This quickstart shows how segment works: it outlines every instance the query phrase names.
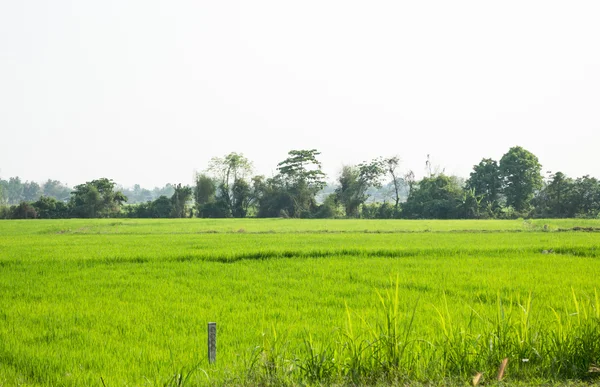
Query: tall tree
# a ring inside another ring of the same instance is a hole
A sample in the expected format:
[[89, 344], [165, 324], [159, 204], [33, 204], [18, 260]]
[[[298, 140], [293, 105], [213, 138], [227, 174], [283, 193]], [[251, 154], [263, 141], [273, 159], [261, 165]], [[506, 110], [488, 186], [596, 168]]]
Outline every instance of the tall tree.
[[416, 179], [415, 174], [413, 170], [408, 170], [404, 175], [404, 180], [405, 182], [408, 187], [407, 198], [411, 194], [416, 184]]
[[30, 202], [32, 202], [36, 200], [41, 196], [42, 196], [42, 192], [43, 192], [39, 184], [35, 182], [27, 182], [23, 184], [23, 200]]
[[502, 181], [499, 164], [496, 161], [489, 158], [484, 158], [479, 164], [474, 166], [469, 178], [466, 182], [466, 190], [473, 190], [473, 197], [481, 197], [481, 205], [492, 215], [500, 209], [500, 204], [499, 200], [502, 187]]
[[595, 218], [600, 216], [600, 181], [593, 177], [587, 175], [575, 180], [571, 198], [573, 200], [576, 207], [576, 214], [579, 216], [591, 217]]
[[194, 188], [194, 197], [196, 209], [198, 216], [200, 217], [204, 206], [215, 201], [216, 185], [214, 179], [205, 174], [198, 174], [196, 177], [196, 184]]
[[114, 190], [115, 184], [112, 180], [105, 178], [101, 178], [81, 185], [77, 185], [72, 193], [71, 202], [73, 209], [73, 213], [76, 217], [93, 218], [113, 217], [119, 213], [121, 205], [128, 200], [122, 192]]
[[402, 216], [406, 218], [417, 219], [421, 218], [432, 219], [444, 219], [461, 218], [465, 216], [463, 211], [461, 215], [461, 208], [465, 202], [472, 210], [472, 199], [465, 195], [459, 183], [459, 179], [442, 174], [438, 174], [430, 177], [424, 177], [412, 191], [407, 200], [402, 207]]
[[321, 169], [322, 167], [316, 156], [321, 154], [315, 149], [309, 150], [292, 150], [288, 152], [288, 158], [278, 164], [277, 168], [282, 177], [292, 183], [303, 182], [310, 188], [317, 191], [322, 189], [326, 184], [324, 180], [325, 176]]
[[541, 166], [537, 157], [530, 152], [519, 146], [511, 148], [501, 159], [499, 166], [502, 179], [504, 183], [504, 192], [506, 199], [506, 204], [513, 207], [516, 211], [520, 212], [528, 210], [535, 192], [541, 188], [543, 180], [540, 172]]
[[401, 195], [401, 188], [403, 184], [403, 180], [399, 174], [397, 170], [400, 163], [400, 158], [397, 156], [393, 156], [383, 159], [383, 164], [386, 170], [386, 172], [389, 176], [391, 180], [394, 190], [394, 202], [395, 200], [394, 209], [395, 213], [397, 214], [399, 210], [399, 206]]
[[6, 191], [6, 196], [9, 204], [19, 204], [23, 200], [23, 196], [24, 186], [19, 177], [11, 177], [9, 178], [7, 186], [5, 187]]
[[362, 163], [357, 166], [344, 166], [338, 179], [339, 186], [336, 190], [336, 194], [339, 202], [343, 205], [346, 211], [346, 216], [351, 217], [359, 217], [359, 207], [368, 200], [369, 196], [367, 192], [369, 188], [374, 187], [378, 188], [381, 187], [381, 178], [386, 172], [384, 164], [381, 159], [376, 159], [369, 162]]
[[249, 208], [255, 200], [255, 196], [251, 186], [246, 180], [241, 179], [237, 179], [234, 183], [232, 189], [233, 201], [232, 216], [238, 218], [243, 218], [247, 216]]
[[61, 201], [65, 201], [69, 200], [70, 194], [72, 190], [65, 185], [63, 185], [60, 181], [48, 179], [42, 186], [44, 196], [53, 197]]
[[262, 218], [267, 217], [286, 217], [294, 216], [295, 203], [291, 194], [282, 178], [281, 174], [277, 174], [276, 176], [266, 179], [262, 176], [258, 176], [253, 179], [253, 185], [258, 206], [257, 212], [257, 216]]
[[173, 204], [171, 200], [166, 196], [162, 195], [158, 197], [158, 198], [151, 202], [149, 207], [150, 216], [154, 218], [168, 218], [172, 216], [173, 212]]
[[152, 197], [154, 198], [158, 198], [161, 196], [165, 196], [168, 198], [172, 196], [174, 192], [174, 187], [172, 184], [168, 183], [163, 187], [154, 187], [151, 192]]
[[187, 186], [183, 186], [180, 184], [176, 184], [178, 185], [174, 185], [174, 192], [171, 198], [172, 208], [171, 217], [176, 218], [184, 218], [188, 216], [188, 209], [187, 204], [192, 198], [192, 188]]
[[560, 171], [550, 176], [551, 180], [545, 188], [547, 199], [547, 207], [549, 214], [553, 217], [570, 217], [575, 216], [575, 209], [571, 197], [572, 191], [574, 187], [573, 180]]
[[239, 180], [246, 180], [252, 171], [252, 163], [242, 154], [233, 152], [222, 158], [215, 157], [210, 160], [208, 171], [213, 173], [219, 182], [218, 189], [218, 199], [223, 202], [230, 216], [234, 215], [235, 208], [239, 208], [240, 204], [235, 201], [241, 199], [233, 193], [234, 183]]
[[312, 213], [316, 207], [316, 194], [325, 187], [325, 175], [321, 169], [321, 164], [316, 157], [321, 154], [315, 149], [309, 150], [292, 150], [287, 153], [289, 157], [278, 164], [279, 178], [285, 187], [294, 206], [290, 210], [290, 216], [297, 217], [305, 217]]
[[142, 188], [139, 184], [135, 184], [133, 189], [125, 189], [122, 191], [128, 198], [128, 203], [145, 203], [154, 199], [152, 192], [148, 189]]

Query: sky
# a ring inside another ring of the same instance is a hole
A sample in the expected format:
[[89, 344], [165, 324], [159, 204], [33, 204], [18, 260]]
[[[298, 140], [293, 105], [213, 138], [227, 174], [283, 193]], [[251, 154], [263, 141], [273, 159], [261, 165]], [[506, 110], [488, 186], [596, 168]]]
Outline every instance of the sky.
[[137, 183], [149, 188], [170, 183], [192, 184], [194, 171], [203, 171], [212, 157], [238, 151], [253, 161], [255, 173], [270, 176], [291, 149], [319, 149], [323, 168], [332, 182], [343, 165], [354, 164], [380, 156], [400, 156], [402, 171], [413, 169], [417, 176], [424, 175], [427, 156], [446, 173], [466, 177], [482, 158], [500, 159], [512, 146], [520, 145], [538, 157], [545, 171], [561, 171], [573, 177], [589, 174], [599, 178], [600, 112], [600, 1], [354, 1], [350, 0], [254, 1], [52, 0], [0, 1], [0, 178], [19, 175], [21, 179], [40, 182], [51, 178], [73, 185], [105, 176], [126, 187]]

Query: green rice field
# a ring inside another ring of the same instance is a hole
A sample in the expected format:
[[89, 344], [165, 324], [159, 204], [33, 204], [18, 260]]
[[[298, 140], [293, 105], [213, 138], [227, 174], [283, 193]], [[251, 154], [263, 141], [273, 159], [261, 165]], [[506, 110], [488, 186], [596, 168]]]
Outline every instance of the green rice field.
[[[600, 220], [462, 220], [458, 221], [249, 219], [235, 220], [180, 219], [164, 220], [104, 219], [96, 220], [0, 221], [0, 386], [12, 386], [317, 385], [471, 385], [473, 377], [481, 372], [480, 385], [495, 384], [501, 360], [509, 358], [502, 384], [600, 384]], [[209, 365], [207, 358], [207, 322], [217, 322], [217, 361]]]

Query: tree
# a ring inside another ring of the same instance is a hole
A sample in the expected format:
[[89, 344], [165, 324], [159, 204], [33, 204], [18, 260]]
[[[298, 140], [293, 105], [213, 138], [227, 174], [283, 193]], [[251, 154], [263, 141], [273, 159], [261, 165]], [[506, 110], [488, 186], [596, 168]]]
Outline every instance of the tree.
[[387, 173], [390, 177], [393, 185], [394, 191], [394, 211], [397, 215], [399, 211], [399, 206], [401, 194], [400, 195], [401, 187], [404, 183], [402, 178], [398, 175], [397, 169], [400, 163], [400, 160], [398, 156], [392, 156], [394, 157], [383, 158], [383, 164]]
[[27, 202], [22, 202], [17, 206], [13, 206], [12, 210], [11, 219], [36, 219], [37, 215], [35, 208], [31, 204]]
[[50, 179], [44, 183], [42, 187], [43, 195], [46, 196], [53, 197], [61, 201], [68, 201], [72, 190], [68, 186], [64, 185], [59, 181]]
[[150, 203], [150, 209], [149, 207], [151, 217], [156, 218], [169, 218], [173, 212], [173, 205], [171, 200], [166, 196], [162, 195]]
[[321, 154], [315, 149], [309, 150], [292, 150], [288, 152], [288, 158], [278, 164], [277, 169], [284, 179], [292, 183], [303, 182], [311, 189], [318, 191], [324, 188], [326, 184], [324, 180], [325, 175], [321, 170], [321, 164], [316, 157]]
[[501, 158], [499, 166], [504, 185], [504, 194], [506, 198], [506, 204], [513, 207], [516, 211], [521, 212], [528, 210], [535, 192], [541, 188], [543, 179], [540, 173], [541, 167], [537, 157], [530, 152], [518, 146], [512, 148]]
[[469, 178], [466, 182], [466, 190], [473, 190], [472, 197], [481, 197], [481, 206], [487, 209], [490, 216], [497, 212], [500, 208], [499, 198], [502, 187], [502, 180], [498, 163], [494, 160], [485, 157], [479, 164], [474, 166]]
[[138, 184], [135, 184], [133, 189], [123, 189], [123, 193], [128, 197], [128, 203], [146, 203], [153, 200], [154, 196], [150, 190], [143, 188]]
[[288, 214], [293, 217], [308, 217], [314, 212], [317, 206], [315, 197], [325, 186], [325, 175], [321, 169], [321, 164], [316, 157], [321, 154], [315, 149], [309, 150], [292, 150], [288, 152], [288, 158], [278, 164], [279, 180], [285, 187], [293, 204]]
[[380, 159], [376, 159], [369, 162], [362, 163], [357, 166], [344, 166], [338, 179], [339, 186], [336, 190], [336, 194], [339, 202], [343, 205], [346, 211], [346, 216], [351, 217], [359, 217], [358, 211], [361, 205], [365, 203], [369, 197], [367, 190], [371, 187], [381, 187], [380, 179], [385, 173], [384, 162]]
[[343, 209], [340, 205], [337, 199], [337, 195], [335, 193], [331, 193], [325, 197], [323, 203], [319, 207], [319, 208], [314, 215], [315, 218], [339, 218], [343, 217]]
[[174, 192], [174, 187], [172, 184], [168, 183], [163, 187], [155, 187], [151, 192], [151, 194], [153, 198], [157, 198], [161, 196], [165, 196], [168, 198], [172, 196]]
[[53, 219], [68, 218], [70, 209], [68, 205], [65, 203], [56, 199], [56, 198], [48, 196], [40, 196], [38, 200], [32, 204], [36, 211], [39, 218], [44, 219]]
[[232, 213], [233, 217], [239, 218], [243, 218], [247, 215], [249, 207], [253, 203], [255, 198], [251, 186], [244, 179], [239, 179], [234, 182], [232, 189], [233, 203]]
[[286, 187], [285, 183], [282, 179], [282, 176], [279, 174], [271, 178], [266, 179], [262, 176], [258, 176], [253, 179], [253, 184], [256, 201], [258, 205], [257, 216], [262, 218], [271, 217], [289, 217], [294, 215], [295, 203], [291, 193]]
[[463, 205], [464, 194], [457, 177], [450, 177], [443, 174], [423, 178], [412, 191], [407, 200], [402, 207], [402, 216], [406, 218], [415, 219], [444, 219], [461, 218], [465, 216], [461, 213], [461, 208]]
[[118, 215], [121, 205], [128, 200], [122, 192], [114, 190], [115, 184], [112, 180], [105, 178], [101, 178], [75, 187], [72, 193], [71, 202], [73, 209], [73, 213], [76, 217], [91, 218], [95, 218], [112, 217]]
[[187, 207], [187, 203], [191, 200], [193, 192], [191, 187], [185, 186], [180, 185], [182, 184], [177, 184], [174, 188], [174, 192], [171, 198], [172, 209], [171, 212], [171, 217], [176, 218], [183, 218], [187, 217], [188, 212]]
[[444, 174], [446, 168], [442, 168], [438, 165], [437, 164], [434, 166], [429, 153], [427, 156], [425, 164], [425, 170], [429, 178], [439, 175]]
[[600, 181], [597, 179], [587, 175], [575, 180], [571, 195], [571, 199], [573, 202], [576, 209], [575, 211], [577, 216], [591, 217], [595, 218], [600, 215]]
[[339, 186], [336, 190], [337, 199], [344, 207], [346, 216], [358, 217], [358, 210], [360, 206], [366, 199], [365, 194], [367, 190], [361, 191], [360, 182], [360, 172], [357, 167], [344, 165], [338, 179]]
[[[481, 209], [482, 205], [483, 195], [477, 195], [475, 189], [471, 188], [465, 188], [463, 191], [463, 196], [462, 201], [459, 212], [460, 216], [469, 219], [478, 219], [482, 217]], [[486, 217], [493, 215], [490, 211], [486, 211], [488, 212], [483, 216]]]
[[200, 217], [204, 206], [215, 201], [216, 185], [214, 180], [205, 174], [200, 174], [196, 176], [196, 184], [194, 188], [194, 197], [197, 214]]
[[410, 170], [408, 170], [404, 175], [404, 180], [406, 184], [408, 187], [407, 198], [411, 194], [413, 190], [416, 185], [416, 180], [414, 171]]
[[36, 200], [41, 196], [42, 196], [42, 190], [40, 186], [40, 185], [35, 182], [27, 182], [23, 184], [23, 200], [25, 201], [32, 202]]
[[6, 191], [5, 194], [7, 198], [8, 204], [16, 204], [20, 203], [23, 199], [23, 194], [24, 188], [23, 184], [18, 176], [9, 178], [8, 183], [5, 188]]
[[213, 157], [210, 162], [208, 170], [214, 174], [219, 182], [218, 189], [218, 199], [222, 200], [226, 207], [229, 214], [233, 215], [236, 208], [240, 208], [240, 204], [235, 201], [240, 200], [240, 196], [234, 196], [233, 189], [235, 182], [239, 180], [245, 180], [248, 175], [252, 172], [252, 163], [242, 154], [232, 152], [223, 158]]
[[562, 172], [558, 172], [550, 176], [551, 180], [549, 182], [544, 188], [545, 203], [544, 216], [555, 217], [573, 217], [576, 213], [576, 204], [571, 200], [572, 193], [574, 186], [573, 180], [569, 178]]

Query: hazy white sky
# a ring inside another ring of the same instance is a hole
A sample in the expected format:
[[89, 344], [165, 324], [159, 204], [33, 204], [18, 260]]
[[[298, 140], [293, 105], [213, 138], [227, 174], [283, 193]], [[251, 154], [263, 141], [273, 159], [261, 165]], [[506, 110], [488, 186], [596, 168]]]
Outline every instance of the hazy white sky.
[[599, 147], [600, 138], [600, 2], [596, 1], [293, 1], [124, 1], [18, 1], [2, 0], [0, 10], [0, 176], [40, 181], [51, 177], [73, 185], [106, 176], [128, 187], [136, 182], [148, 187], [168, 183], [191, 183], [194, 169], [203, 170], [210, 158], [237, 150], [255, 162], [256, 172], [270, 175], [290, 149], [319, 148], [324, 168], [332, 181], [341, 166], [381, 156], [400, 155], [404, 167], [422, 175], [427, 154], [448, 173], [467, 177], [473, 165], [485, 157], [500, 158], [511, 146], [521, 145], [538, 156], [545, 170], [562, 171], [573, 176], [588, 174], [600, 177]]

